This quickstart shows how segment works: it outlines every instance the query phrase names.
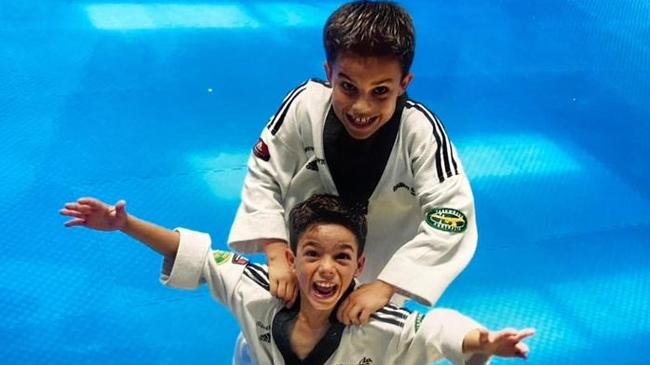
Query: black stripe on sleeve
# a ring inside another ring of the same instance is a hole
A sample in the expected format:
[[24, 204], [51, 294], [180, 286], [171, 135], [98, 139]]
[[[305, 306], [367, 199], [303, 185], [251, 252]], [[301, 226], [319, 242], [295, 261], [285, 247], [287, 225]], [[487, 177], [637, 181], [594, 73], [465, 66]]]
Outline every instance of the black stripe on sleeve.
[[251, 270], [254, 270], [265, 277], [267, 282], [269, 281], [269, 277], [267, 269], [259, 265], [252, 263], [251, 263], [247, 265]]
[[286, 95], [276, 113], [272, 116], [270, 121], [267, 126], [268, 129], [271, 129], [273, 125], [277, 120], [279, 116], [290, 101], [296, 92], [308, 83], [309, 80], [304, 82], [295, 88], [293, 89]]
[[401, 320], [396, 319], [392, 317], [385, 317], [381, 316], [376, 313], [371, 315], [371, 318], [375, 319], [381, 322], [387, 323], [393, 325], [403, 328], [405, 323]]
[[447, 134], [442, 123], [436, 114], [432, 113], [431, 114], [437, 123], [441, 132], [444, 136], [446, 141], [446, 145], [448, 146], [449, 153], [449, 157], [453, 165], [453, 170], [452, 172], [451, 167], [448, 172], [448, 177], [450, 177], [458, 174], [458, 167], [455, 159], [453, 155], [453, 147]]
[[432, 126], [433, 132], [436, 142], [437, 146], [435, 154], [435, 158], [436, 170], [440, 184], [445, 180], [440, 153], [442, 145], [441, 138], [438, 134], [437, 129], [435, 123], [423, 109], [417, 104], [409, 100], [406, 104], [406, 108], [415, 108], [419, 111], [428, 119]]
[[404, 312], [404, 313], [411, 314], [412, 312], [411, 310], [405, 307], [397, 307], [396, 305], [390, 304], [388, 304], [384, 307], [387, 308]]
[[395, 317], [399, 319], [405, 319], [407, 318], [409, 314], [404, 312], [404, 311], [397, 310], [386, 307], [380, 309], [376, 312], [380, 313], [385, 314], [385, 315]]
[[272, 135], [276, 134], [282, 125], [290, 107], [293, 102], [299, 94], [303, 92], [306, 88], [307, 81], [292, 91], [289, 96], [283, 103], [271, 122], [268, 127], [271, 131]]
[[244, 271], [244, 275], [252, 280], [257, 284], [263, 288], [268, 291], [270, 290], [270, 286], [268, 282], [269, 281], [265, 281], [263, 276], [262, 276], [256, 271], [250, 268], [251, 266], [252, 265], [248, 265]]
[[[416, 108], [424, 114], [430, 122], [435, 130], [437, 130], [436, 134], [439, 135], [442, 142], [442, 156], [444, 159], [444, 172], [447, 178], [453, 175], [449, 163], [450, 157], [449, 159], [448, 139], [443, 127], [436, 116], [420, 103], [416, 103]], [[454, 163], [455, 166], [455, 160]]]

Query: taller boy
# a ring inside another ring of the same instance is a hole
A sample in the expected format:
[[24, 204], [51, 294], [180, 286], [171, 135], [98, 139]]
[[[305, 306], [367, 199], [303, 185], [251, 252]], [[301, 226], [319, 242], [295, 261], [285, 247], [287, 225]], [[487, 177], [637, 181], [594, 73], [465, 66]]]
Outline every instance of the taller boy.
[[231, 248], [244, 252], [265, 252], [269, 261], [271, 293], [291, 303], [296, 293], [295, 278], [284, 253], [288, 248], [287, 218], [292, 207], [315, 193], [332, 193], [354, 202], [367, 211], [368, 227], [366, 269], [360, 280], [366, 283], [349, 296], [338, 312], [339, 319], [346, 324], [365, 324], [371, 314], [388, 303], [393, 294], [401, 294], [428, 305], [434, 304], [453, 279], [466, 267], [476, 249], [477, 235], [472, 192], [456, 152], [439, 119], [423, 105], [408, 98], [405, 92], [413, 77], [410, 70], [414, 54], [414, 28], [409, 14], [396, 3], [360, 1], [343, 5], [328, 18], [323, 33], [327, 60], [324, 64], [328, 82], [309, 80], [289, 93], [262, 133], [249, 160], [240, 206], [229, 236]]

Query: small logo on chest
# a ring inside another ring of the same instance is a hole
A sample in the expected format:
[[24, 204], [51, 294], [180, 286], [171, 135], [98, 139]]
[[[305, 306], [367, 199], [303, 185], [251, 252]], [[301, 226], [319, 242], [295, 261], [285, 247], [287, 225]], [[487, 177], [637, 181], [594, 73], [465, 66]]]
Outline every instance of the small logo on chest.
[[408, 191], [412, 196], [416, 196], [415, 189], [411, 187], [402, 182], [399, 182], [399, 183], [393, 186], [393, 191], [396, 192], [400, 189], [404, 189]]
[[259, 340], [260, 342], [271, 343], [271, 337], [270, 333], [265, 333], [259, 336]]

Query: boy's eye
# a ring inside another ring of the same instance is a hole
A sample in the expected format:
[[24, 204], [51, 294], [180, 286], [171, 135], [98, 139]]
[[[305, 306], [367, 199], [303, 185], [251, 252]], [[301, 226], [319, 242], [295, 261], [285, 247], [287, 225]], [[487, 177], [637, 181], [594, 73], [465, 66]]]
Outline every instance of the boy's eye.
[[351, 92], [356, 90], [356, 87], [350, 83], [346, 81], [343, 81], [341, 84], [341, 86], [344, 91]]
[[345, 253], [341, 253], [335, 256], [337, 257], [334, 257], [338, 260], [350, 260], [351, 258], [351, 256], [349, 254]]
[[388, 93], [389, 89], [385, 86], [381, 86], [374, 89], [373, 90], [374, 95], [380, 96], [385, 94]]
[[313, 250], [309, 250], [305, 252], [304, 255], [310, 257], [317, 257], [318, 255], [317, 251]]

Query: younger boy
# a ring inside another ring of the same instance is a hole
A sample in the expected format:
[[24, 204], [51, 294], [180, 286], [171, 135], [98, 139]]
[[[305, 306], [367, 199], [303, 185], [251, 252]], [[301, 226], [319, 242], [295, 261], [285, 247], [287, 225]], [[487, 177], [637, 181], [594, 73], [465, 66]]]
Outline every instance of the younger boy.
[[364, 215], [348, 206], [340, 198], [330, 195], [317, 195], [296, 206], [290, 214], [290, 248], [286, 258], [297, 278], [300, 297], [290, 309], [270, 294], [267, 268], [249, 262], [240, 256], [227, 252], [210, 250], [211, 241], [209, 235], [184, 229], [168, 230], [128, 215], [123, 200], [112, 207], [90, 197], [66, 204], [61, 214], [73, 217], [65, 226], [82, 226], [98, 230], [120, 230], [141, 241], [164, 256], [161, 280], [166, 286], [189, 289], [207, 283], [215, 299], [230, 309], [237, 319], [248, 342], [255, 361], [259, 364], [375, 364], [427, 364], [445, 357], [455, 364], [484, 363], [493, 355], [526, 358], [528, 348], [521, 340], [533, 334], [533, 330], [489, 332], [472, 320], [454, 311], [437, 308], [425, 315], [390, 306], [383, 307], [375, 314], [367, 325], [346, 327], [336, 319], [336, 307], [354, 288], [354, 278], [362, 271], [365, 260], [363, 256], [367, 227]]

